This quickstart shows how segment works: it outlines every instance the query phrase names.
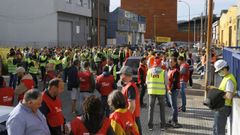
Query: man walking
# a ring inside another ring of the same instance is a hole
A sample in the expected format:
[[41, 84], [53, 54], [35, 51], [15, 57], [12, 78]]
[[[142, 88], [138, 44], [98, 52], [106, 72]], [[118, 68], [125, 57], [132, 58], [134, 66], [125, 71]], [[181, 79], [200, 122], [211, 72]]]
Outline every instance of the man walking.
[[71, 111], [72, 111], [73, 114], [76, 114], [76, 105], [79, 93], [79, 87], [80, 83], [79, 79], [78, 74], [80, 63], [80, 61], [79, 60], [75, 60], [73, 63], [73, 64], [70, 68], [68, 72], [68, 90], [71, 91], [72, 107]]

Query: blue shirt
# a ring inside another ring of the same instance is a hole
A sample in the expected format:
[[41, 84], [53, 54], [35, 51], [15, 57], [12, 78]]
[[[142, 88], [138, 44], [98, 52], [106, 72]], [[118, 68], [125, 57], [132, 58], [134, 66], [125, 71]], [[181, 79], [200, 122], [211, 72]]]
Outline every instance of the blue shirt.
[[32, 110], [21, 103], [19, 103], [13, 110], [10, 114], [6, 124], [8, 135], [50, 135], [50, 132], [45, 117], [38, 109], [36, 113], [33, 113]]

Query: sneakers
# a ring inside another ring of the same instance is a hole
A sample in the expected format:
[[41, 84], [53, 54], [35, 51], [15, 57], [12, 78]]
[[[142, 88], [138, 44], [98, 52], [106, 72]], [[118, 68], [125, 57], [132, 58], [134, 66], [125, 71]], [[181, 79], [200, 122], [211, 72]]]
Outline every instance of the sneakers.
[[153, 131], [153, 128], [149, 128], [149, 131]]
[[180, 111], [185, 112], [186, 112], [186, 108], [183, 108], [182, 106], [178, 108], [178, 112], [182, 112]]
[[153, 127], [148, 127], [149, 131], [153, 131]]
[[182, 125], [176, 122], [173, 122], [172, 124], [173, 128], [182, 128]]

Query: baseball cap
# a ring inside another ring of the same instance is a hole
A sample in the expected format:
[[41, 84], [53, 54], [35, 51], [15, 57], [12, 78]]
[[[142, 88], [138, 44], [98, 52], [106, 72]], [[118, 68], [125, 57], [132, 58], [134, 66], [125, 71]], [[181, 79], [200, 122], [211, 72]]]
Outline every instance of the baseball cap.
[[16, 73], [25, 73], [25, 69], [23, 67], [19, 67], [16, 69]]
[[128, 66], [123, 66], [119, 72], [116, 73], [119, 74], [123, 74], [131, 76], [133, 73], [132, 68]]

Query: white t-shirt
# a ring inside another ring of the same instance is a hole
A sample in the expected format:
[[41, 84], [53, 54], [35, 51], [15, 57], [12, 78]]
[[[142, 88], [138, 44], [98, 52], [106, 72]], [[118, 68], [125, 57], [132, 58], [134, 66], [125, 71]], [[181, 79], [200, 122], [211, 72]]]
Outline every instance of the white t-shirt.
[[226, 85], [225, 92], [229, 92], [234, 93], [234, 85], [232, 81], [233, 80], [228, 80]]

